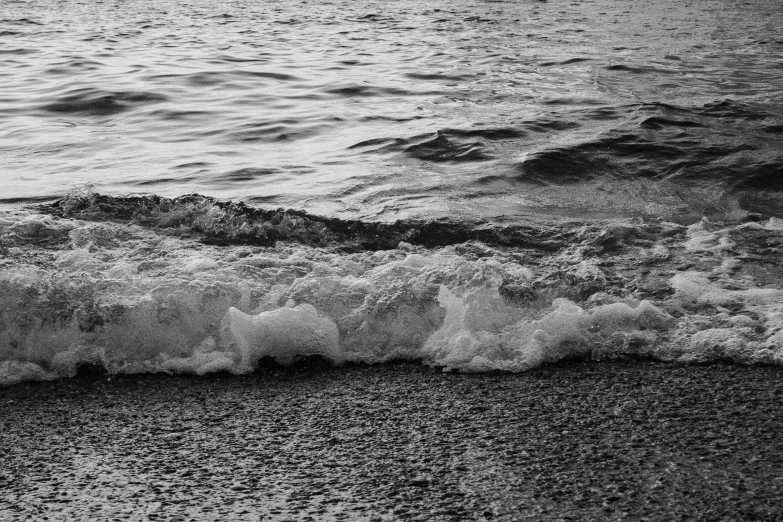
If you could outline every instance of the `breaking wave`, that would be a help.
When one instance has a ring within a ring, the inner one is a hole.
[[[639,357],[688,363],[722,361],[745,364],[783,363],[783,270],[778,261],[783,239],[783,220],[752,215],[734,223],[704,220],[687,226],[662,221],[620,220],[607,223],[505,228],[492,225],[439,222],[373,223],[328,219],[292,211],[268,211],[194,195],[171,200],[154,196],[119,198],[78,192],[54,205],[0,215],[0,384],[74,376],[81,365],[94,365],[111,374],[148,372],[205,373],[221,371],[248,373],[267,357],[284,364],[314,354],[334,363],[377,363],[402,358],[457,371],[521,371],[569,358]]]

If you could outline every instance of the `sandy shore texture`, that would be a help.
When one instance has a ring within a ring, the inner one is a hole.
[[[783,368],[722,366],[683,366],[649,362],[570,363],[519,374],[451,374],[409,363],[332,368],[312,360],[290,368],[268,366],[250,376],[213,375],[205,377],[146,375],[130,377],[82,376],[66,381],[24,384],[0,390],[0,520],[376,520],[783,520]]]

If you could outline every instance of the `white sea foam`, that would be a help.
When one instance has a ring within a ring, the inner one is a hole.
[[[694,252],[718,252],[730,250],[735,244],[726,233],[728,229],[722,228],[723,223],[711,223],[707,218],[703,218],[701,221],[688,227],[687,231],[688,239],[685,243],[685,249]]]
[[[334,362],[342,362],[343,357],[339,344],[339,336],[336,324],[329,319],[320,315],[312,305],[306,304],[296,306],[290,305],[273,311],[263,312],[257,315],[249,315],[233,307],[229,309],[225,319],[224,340],[231,339],[239,352],[239,363],[241,367],[252,368],[262,357],[272,357],[284,363],[290,363],[300,356],[307,355],[320,355]]]
[[[621,344],[631,338],[644,338],[643,331],[666,331],[674,324],[673,318],[646,300],[634,308],[622,303],[599,306],[589,311],[566,299],[555,299],[549,312],[540,318],[525,317],[515,322],[512,318],[517,314],[503,309],[499,295],[483,290],[460,300],[443,285],[438,299],[448,311],[443,326],[428,339],[424,351],[428,360],[435,364],[457,369],[478,371],[495,370],[522,371],[549,362],[555,362],[569,357],[613,355]],[[656,339],[647,335],[648,344]]]
[[[660,282],[670,290],[657,300],[638,298],[633,291],[618,284],[599,257],[585,257],[597,240],[584,232],[585,245],[542,260],[526,259],[513,250],[467,245],[428,250],[406,245],[396,250],[347,254],[284,242],[275,247],[209,247],[134,226],[65,222],[28,216],[8,216],[0,222],[0,236],[15,254],[0,265],[0,384],[73,376],[81,364],[94,364],[114,373],[165,372],[202,374],[219,371],[251,372],[265,356],[286,364],[308,355],[318,355],[336,364],[348,361],[375,363],[401,357],[459,371],[522,371],[547,363],[575,357],[600,359],[628,355],[689,362],[723,360],[744,363],[783,363],[783,291],[778,284],[759,284],[741,251],[743,234],[764,234],[767,243],[776,244],[781,235],[776,223],[734,227],[702,222],[653,242],[644,242],[638,253],[647,265],[669,268],[683,253],[700,255],[700,268],[673,272]],[[644,230],[630,225],[611,229],[622,241],[644,236]]]

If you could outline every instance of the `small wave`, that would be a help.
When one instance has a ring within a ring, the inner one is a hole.
[[[351,18],[349,19],[358,22],[392,22],[396,21],[394,18],[388,15],[373,13],[369,13],[367,14]]]
[[[157,109],[150,111],[150,115],[162,120],[179,121],[195,121],[202,120],[206,117],[213,116],[213,112],[205,110],[181,110]]]
[[[726,99],[705,104],[702,108],[695,111],[699,114],[707,116],[714,116],[727,118],[733,120],[762,120],[767,119],[769,115],[753,108],[747,104],[730,99]]]
[[[194,85],[205,85],[209,86],[227,82],[236,77],[257,78],[270,79],[280,81],[301,81],[302,78],[289,74],[270,71],[258,71],[250,70],[237,69],[233,70],[207,71],[200,71],[195,73],[183,74],[163,74],[149,75],[144,78],[155,81],[166,81],[179,80]]]
[[[176,177],[162,177],[156,178],[152,180],[141,180],[136,182],[135,185],[141,187],[146,187],[164,185],[168,183],[181,183],[193,181],[195,178],[190,176]]]
[[[0,49],[0,55],[4,54],[11,55],[25,55],[34,54],[40,51],[34,49],[22,48],[18,48],[16,49]]]
[[[249,168],[243,168],[214,177],[213,179],[227,181],[249,181],[280,173],[279,169]]]
[[[581,126],[579,122],[566,120],[557,120],[545,118],[540,118],[535,120],[522,122],[521,126],[530,131],[540,133],[548,133],[554,131],[561,131],[575,129]]]
[[[558,65],[567,65],[591,61],[594,59],[588,58],[571,58],[566,60],[556,61],[548,61],[539,63],[541,66],[548,67]]]
[[[593,178],[600,173],[593,160],[573,150],[552,149],[527,155],[518,165],[516,178],[520,181],[541,185],[572,183],[584,182]]]
[[[350,146],[349,149],[362,149],[368,153],[400,153],[419,160],[435,162],[464,162],[485,161],[493,159],[493,155],[485,143],[472,139],[477,137],[490,142],[497,141],[520,139],[525,136],[525,132],[518,129],[504,127],[500,128],[450,129],[442,129],[433,134],[425,134],[408,138],[377,138],[363,141]]]
[[[413,72],[411,73],[405,73],[404,76],[411,79],[418,80],[450,81],[457,82],[463,82],[471,79],[470,75],[456,75],[440,73],[423,73]]]
[[[418,115],[397,117],[393,116],[372,114],[359,117],[359,121],[366,122],[373,122],[377,121],[386,122],[407,122],[411,121],[420,120],[424,118]]]
[[[153,195],[120,197],[102,195],[87,191],[76,191],[68,196],[50,205],[39,207],[40,211],[61,217],[96,221],[129,222],[152,228],[166,229],[175,234],[201,234],[206,241],[228,244],[274,245],[278,241],[294,241],[313,246],[334,246],[346,251],[394,249],[401,242],[434,247],[478,240],[491,245],[527,245],[546,250],[556,249],[563,239],[560,231],[521,224],[500,226],[483,223],[460,222],[445,220],[400,220],[393,223],[373,222],[322,217],[290,209],[267,210],[248,206],[241,202],[227,202],[195,194],[172,199]]]
[[[8,197],[4,198],[0,197],[0,204],[16,205],[17,204],[25,204],[30,205],[38,203],[51,202],[55,200],[59,200],[59,198],[50,196],[28,196],[26,197]]]
[[[607,107],[598,108],[585,111],[584,117],[590,120],[599,121],[608,121],[625,119],[626,115],[625,112],[619,108]]]
[[[438,131],[444,135],[458,137],[478,137],[489,140],[499,140],[518,139],[523,137],[527,134],[519,129],[504,127],[495,127],[493,128],[483,128],[461,129],[449,128]]]
[[[618,194],[618,202],[633,183],[639,188],[637,193],[651,203],[657,198],[669,208],[684,204],[689,214],[697,214],[711,208],[718,213],[740,209],[778,216],[783,215],[783,201],[780,196],[783,185],[783,153],[769,138],[769,129],[777,125],[775,116],[748,105],[725,100],[695,107],[680,107],[659,103],[609,107],[584,111],[584,118],[616,122],[601,133],[585,138],[574,132],[572,140],[560,139],[555,146],[540,146],[525,152],[514,166],[509,179],[542,187],[564,185],[585,187]],[[536,131],[537,122],[523,122],[520,127]],[[763,206],[755,206],[751,201],[764,202]]]
[[[480,161],[489,158],[482,153],[483,146],[480,142],[464,143],[458,143],[448,138],[441,130],[434,134],[426,134],[409,138],[379,138],[362,141],[349,147],[349,149],[363,149],[367,153],[397,153],[406,155],[416,159],[437,162],[462,161]]]
[[[602,105],[605,103],[601,100],[596,98],[570,96],[566,97],[558,97],[542,100],[541,103],[545,105],[554,105],[556,106],[561,105],[565,106],[576,105]]]
[[[306,138],[318,134],[334,125],[334,119],[323,122],[308,122],[291,118],[278,119],[244,124],[236,128],[228,129],[221,132],[228,140],[244,142],[272,142]]]
[[[257,78],[263,78],[276,80],[281,81],[301,81],[302,78],[293,75],[282,73],[277,72],[261,71],[241,71],[240,74],[245,74],[252,77]]]
[[[43,23],[39,21],[30,18],[22,17],[24,18],[10,19],[4,19],[0,20],[0,23],[5,23],[17,25],[43,25]]]
[[[81,114],[93,116],[108,116],[118,114],[130,110],[136,106],[167,101],[167,97],[161,94],[141,92],[107,92],[95,89],[79,89],[59,98],[54,102],[45,104],[40,107],[49,112],[75,114]]]
[[[352,85],[337,87],[331,87],[324,89],[324,93],[336,95],[342,97],[365,97],[388,96],[412,96],[414,92],[406,89],[390,87],[385,87],[365,85]],[[418,94],[432,94],[431,92]]]
[[[173,168],[178,169],[204,168],[214,165],[214,163],[197,161],[198,162],[190,162],[177,165]]]
[[[672,119],[660,117],[652,117],[646,119],[639,124],[642,127],[659,130],[668,127],[695,128],[704,127],[703,124],[693,121]]]
[[[614,64],[603,67],[605,70],[612,71],[620,71],[635,74],[646,74],[650,73],[661,74],[661,73],[668,74],[678,74],[680,70],[670,69],[666,69],[658,67],[642,66],[638,66],[623,64]]]
[[[99,69],[103,65],[99,62],[91,60],[86,60],[73,58],[69,58],[67,61],[58,63],[53,67],[47,68],[45,72],[48,74],[77,74],[84,71],[94,71]]]
[[[378,151],[382,152],[390,150],[400,150],[408,143],[407,140],[400,138],[376,138],[359,142],[348,147],[350,149],[365,149],[369,152],[374,152]]]
[[[199,86],[212,86],[222,84],[227,80],[226,75],[220,73],[204,71],[187,75],[185,79],[187,84]],[[174,75],[164,75],[169,78],[161,78],[159,74],[157,77],[153,77],[154,80],[169,79]]]
[[[417,159],[436,162],[458,162],[481,161],[491,159],[491,155],[487,154],[484,144],[479,142],[467,143],[458,143],[451,139],[444,132],[438,132],[435,137],[418,141],[408,145],[402,151],[407,155]]]

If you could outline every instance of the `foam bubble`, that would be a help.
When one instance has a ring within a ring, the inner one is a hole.
[[[700,222],[690,226],[686,229],[688,238],[684,245],[687,250],[693,252],[720,252],[730,250],[736,245],[726,233],[727,229],[723,228],[723,223],[712,223],[705,217]]]
[[[339,336],[336,324],[329,319],[320,315],[311,304],[302,304],[295,307],[285,307],[256,315],[249,315],[233,307],[229,309],[226,317],[224,330],[230,335],[239,352],[241,367],[253,367],[262,357],[271,357],[288,364],[300,356],[320,355],[336,363],[343,362],[343,357],[339,344]]]
[[[32,362],[11,360],[0,361],[0,386],[9,386],[27,381],[35,381],[52,380],[58,377],[57,375],[46,371],[40,366]]]
[[[213,337],[209,336],[196,346],[195,350],[191,355],[184,357],[174,357],[165,359],[161,362],[160,369],[168,372],[203,375],[209,373],[224,371],[239,373],[239,369],[235,354],[230,352],[226,352],[218,349],[217,343]]]
[[[522,371],[547,362],[554,362],[573,357],[598,356],[627,351],[629,336],[652,345],[658,337],[639,333],[643,331],[665,331],[673,327],[674,321],[669,314],[644,300],[635,309],[622,302],[600,306],[588,311],[567,299],[560,298],[555,300],[550,311],[538,320],[529,316],[516,320],[521,312],[507,310],[498,293],[485,289],[460,299],[445,287],[441,287],[440,302],[447,310],[443,326],[428,339],[425,345],[425,354],[433,363],[451,368],[478,371],[495,370]]]
[[[744,329],[720,328],[710,328],[695,333],[691,338],[689,345],[690,350],[679,359],[691,362],[711,361],[718,359],[742,361],[747,360],[749,355],[748,341],[742,334]]]
[[[771,217],[764,226],[765,230],[783,231],[783,219],[778,218],[774,217]]]

